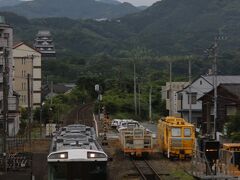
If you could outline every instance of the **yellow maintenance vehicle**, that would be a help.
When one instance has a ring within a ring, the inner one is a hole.
[[[172,159],[190,159],[192,158],[195,147],[195,129],[194,125],[187,122],[182,118],[172,117],[174,116],[169,116],[165,118],[160,120],[159,119],[158,125],[157,136],[157,140],[160,152],[161,152],[169,158]]]

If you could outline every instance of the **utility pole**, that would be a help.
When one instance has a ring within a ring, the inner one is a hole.
[[[141,115],[141,88],[140,81],[139,79],[138,86],[138,113],[140,117]]]
[[[135,116],[137,116],[137,98],[136,85],[136,66],[134,61],[134,102]]]
[[[30,106],[31,104],[31,119],[30,119],[32,124],[33,120],[33,112],[32,114],[33,106],[33,96],[34,92],[33,94],[34,89],[32,88],[34,88],[33,83],[33,73],[34,75],[33,70],[32,68],[32,73],[31,71],[32,74],[30,78],[31,86],[30,84],[31,90],[30,88],[31,92],[31,99],[30,97],[31,101],[29,102],[31,102]],[[33,67],[34,63],[34,55],[32,55],[31,58],[32,62],[31,60],[32,66]]]
[[[52,107],[53,92],[53,81],[51,81],[51,98],[50,103]]]
[[[172,100],[173,102],[172,95],[172,63],[170,60],[169,66],[170,70],[169,68],[170,72],[170,81],[169,96],[169,103],[170,107],[169,114],[171,117],[173,114],[173,109],[172,102],[173,104]]]
[[[102,99],[101,92],[101,88],[99,84],[96,84],[95,87],[95,91],[96,91],[98,95],[97,99],[98,105],[98,120],[100,120],[100,102]]]
[[[40,110],[40,138],[42,138],[42,115],[43,107],[43,103],[41,103]]]
[[[213,136],[215,140],[216,138],[216,132],[217,128],[215,127],[217,127],[216,122],[217,124],[217,66],[218,48],[217,37],[215,38],[214,47],[214,57],[213,66],[214,76],[213,80],[214,88],[214,121]]]
[[[149,121],[152,122],[152,85],[150,85],[149,96]]]
[[[191,75],[192,77],[191,68],[191,60],[189,57],[189,63],[188,61],[189,65],[189,122],[192,123],[192,98],[191,83]]]
[[[207,117],[206,115],[207,125],[207,135],[209,136],[211,133],[211,120],[210,113],[210,109],[208,109],[212,106],[209,106],[209,102],[207,102],[205,106],[206,106],[206,111]]]
[[[5,65],[3,75],[3,146],[4,164],[4,171],[7,172],[7,161],[6,157],[7,153],[7,148],[8,124],[8,105],[9,87],[9,71],[8,54],[9,53],[8,51],[5,47],[3,51],[4,65]]]
[[[30,80],[30,75],[28,72],[27,77],[27,85],[28,99],[28,134],[29,142],[31,145],[31,119],[32,115],[31,108],[31,95]]]

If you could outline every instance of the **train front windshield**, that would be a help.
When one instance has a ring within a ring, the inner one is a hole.
[[[172,137],[181,137],[181,128],[180,128],[174,127],[176,128],[172,128]]]
[[[49,170],[49,180],[83,180],[96,179],[105,180],[106,178],[106,162],[69,162],[65,163],[61,162],[62,163],[50,163],[48,164]]]
[[[171,129],[172,137],[191,137],[192,133],[192,129],[188,127],[175,127]]]

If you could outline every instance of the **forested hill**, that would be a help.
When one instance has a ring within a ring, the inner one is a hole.
[[[189,49],[192,52],[199,53],[205,47],[209,46],[210,41],[213,41],[214,38],[219,31],[228,37],[228,41],[224,42],[225,45],[230,48],[236,48],[236,45],[240,43],[240,0],[163,0],[156,3],[146,10],[136,14],[126,16],[121,19],[121,22],[129,27],[134,33],[138,34],[138,41],[148,47],[157,51],[163,52],[167,54],[178,53],[189,53]]]
[[[156,3],[152,6],[141,12],[118,19],[109,21],[99,22],[91,20],[73,20],[66,18],[51,18],[26,20],[21,24],[15,19],[19,18],[23,21],[23,17],[19,17],[13,18],[13,14],[6,15],[8,19],[13,22],[12,25],[15,29],[16,35],[21,39],[30,41],[34,39],[34,36],[39,29],[49,29],[53,33],[58,52],[78,52],[88,54],[95,54],[100,52],[104,52],[112,54],[124,50],[129,50],[135,47],[145,47],[160,55],[175,55],[200,54],[211,45],[216,35],[220,32],[228,39],[219,43],[224,46],[224,51],[237,51],[240,43],[240,0],[163,0]]]
[[[8,7],[4,7],[0,8],[1,11],[5,11],[12,12],[22,15],[29,18],[55,17],[67,17],[75,19],[81,18],[88,19],[88,18],[95,19],[106,18],[110,19],[123,16],[127,14],[134,13],[140,11],[139,9],[128,3],[116,3],[116,1],[112,1],[108,0],[107,3],[105,1],[85,0],[36,0],[32,1],[27,1],[22,3],[15,6]]]

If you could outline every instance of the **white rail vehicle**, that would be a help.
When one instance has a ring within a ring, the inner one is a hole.
[[[147,155],[152,153],[153,151],[153,141],[152,132],[143,127],[131,127],[133,128],[128,128],[120,130],[120,139],[122,150],[124,153],[129,155],[138,157],[147,156]]]
[[[75,124],[64,127],[59,130],[53,138],[52,142],[51,151],[48,157],[48,165],[49,171],[48,176],[48,180],[75,180],[82,179],[80,180],[91,179],[106,179],[106,170],[108,158],[107,154],[103,150],[99,144],[96,140],[96,135],[94,129],[91,127],[79,124]]]

